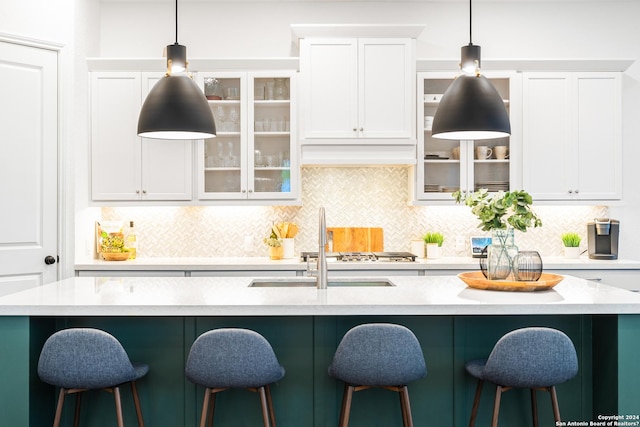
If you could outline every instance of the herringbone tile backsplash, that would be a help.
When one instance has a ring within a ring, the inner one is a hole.
[[[318,228],[318,207],[325,206],[327,225],[333,227],[382,227],[384,231],[384,250],[389,251],[409,251],[411,239],[418,239],[430,230],[444,233],[443,256],[465,256],[469,254],[469,236],[486,234],[477,228],[478,221],[466,206],[409,206],[408,201],[408,182],[411,169],[403,167],[322,168],[302,168],[302,206],[284,206],[262,207],[251,206],[207,207],[195,206],[177,207],[101,208],[102,220],[135,221],[139,244],[138,257],[266,256],[267,250],[261,238],[267,236],[272,222],[287,221],[299,224],[300,231],[295,240],[295,252],[317,250]],[[583,235],[582,250],[586,249],[586,223],[596,217],[608,217],[608,208],[600,206],[536,206],[534,200],[534,210],[543,220],[543,227],[523,233],[516,232],[516,244],[521,249],[537,250],[544,256],[562,256],[561,233],[569,231]],[[464,241],[464,250],[456,244],[456,240]]]

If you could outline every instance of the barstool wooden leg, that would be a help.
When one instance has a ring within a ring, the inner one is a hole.
[[[141,411],[141,407],[136,385],[135,381],[130,381],[132,392],[138,422],[139,427],[144,427],[144,423],[143,416]]]
[[[410,402],[408,391],[408,387],[406,385],[401,387],[400,392],[402,406],[403,418],[403,423],[405,427],[413,427],[412,417],[411,413]]]
[[[267,402],[271,420],[272,426],[272,427],[276,427],[276,423],[275,412],[273,407],[273,403],[269,385],[265,385],[266,392]]]
[[[469,427],[474,427],[476,419],[482,390],[484,381],[482,380],[478,380],[474,400],[472,411],[469,424]]]
[[[55,415],[53,427],[59,427],[61,419],[61,415],[65,397],[65,389],[61,387],[59,394],[58,402]]]
[[[264,387],[260,387],[259,386],[258,391],[260,398],[262,413],[263,419],[263,423],[264,427],[269,427],[270,422],[269,418],[267,402],[265,389]]]
[[[76,402],[74,418],[74,427],[79,427],[79,420],[81,404],[82,397],[83,393],[79,391],[76,395]]]
[[[534,427],[538,427],[537,403],[536,390],[532,388],[531,390],[530,388],[531,397],[532,413],[533,421],[533,425]]]
[[[353,392],[354,390],[354,386],[345,384],[340,420],[339,427],[347,427],[349,422],[350,410]]]
[[[561,421],[558,402],[557,397],[556,390],[555,386],[550,386],[549,390],[551,397],[553,410],[554,414],[554,418],[556,422],[560,422]]]
[[[502,386],[497,385],[496,388],[494,407],[492,419],[492,427],[497,427],[498,425],[498,419],[502,390]]]
[[[403,427],[407,427],[407,422],[408,424],[406,410],[404,400],[403,393],[402,395],[400,388],[398,391],[400,401],[402,418],[403,422]]]
[[[202,409],[200,423],[200,427],[206,427],[207,414],[209,405],[209,401],[211,392],[211,388],[206,388],[205,390]]]
[[[113,389],[115,400],[117,421],[118,427],[123,427],[123,420],[121,403],[120,388],[117,386],[113,388]]]
[[[215,390],[212,390],[210,396],[208,411],[208,418],[207,425],[211,427],[213,426],[213,422],[215,407],[216,397],[217,395]]]

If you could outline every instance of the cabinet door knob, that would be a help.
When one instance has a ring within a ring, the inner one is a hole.
[[[136,194],[140,194],[140,190],[136,190],[136,192],[135,190]]]
[[[578,188],[577,190],[576,188],[575,193],[578,194],[579,192]]]
[[[360,131],[361,132],[364,130],[361,126]]]
[[[51,265],[55,263],[56,263],[56,258],[50,255],[47,255],[44,260],[45,264],[47,265]]]
[[[353,128],[353,131],[356,132],[357,130],[357,128]]]
[[[569,190],[568,193],[571,194],[573,193],[573,190]]]
[[[145,194],[148,192],[146,190],[142,190],[142,193]]]

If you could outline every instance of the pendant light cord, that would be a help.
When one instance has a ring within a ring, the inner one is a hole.
[[[178,42],[178,0],[176,0],[175,3],[175,43],[177,46]]]
[[[472,42],[472,0],[469,0],[469,43],[471,46]]]

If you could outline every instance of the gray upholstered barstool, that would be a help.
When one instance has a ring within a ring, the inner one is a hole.
[[[207,412],[209,425],[212,425],[216,393],[232,388],[241,388],[259,392],[262,409],[264,427],[276,426],[275,415],[269,386],[283,378],[285,373],[284,368],[280,365],[270,344],[263,336],[252,330],[236,328],[222,328],[202,333],[192,345],[187,361],[185,372],[187,379],[196,384],[206,387],[204,398],[200,426],[204,427],[207,420]]]
[[[114,393],[115,398],[117,422],[119,427],[123,427],[123,422],[120,393],[120,385],[129,382],[131,385],[139,426],[143,427],[144,423],[135,381],[146,375],[149,369],[147,365],[132,363],[123,347],[117,339],[108,333],[101,330],[89,328],[72,328],[59,331],[48,338],[43,347],[38,362],[38,374],[42,381],[60,387],[58,402],[53,427],[59,427],[65,395],[77,393],[74,426],[78,425],[82,392],[97,389],[103,389]]]
[[[493,412],[492,427],[497,427],[501,396],[503,392],[513,388],[531,388],[531,397],[534,427],[538,426],[536,390],[543,390],[550,393],[555,421],[560,422],[560,415],[555,385],[568,381],[578,373],[578,362],[575,348],[570,338],[559,330],[541,327],[530,327],[512,331],[504,335],[495,345],[488,358],[470,361],[466,365],[467,372],[478,379],[478,382],[469,425],[474,426],[483,384],[486,380],[497,385]]]
[[[404,427],[413,426],[407,384],[422,378],[426,375],[426,364],[420,344],[412,331],[401,325],[381,323],[372,323],[357,326],[349,330],[341,340],[328,371],[329,375],[345,383],[340,419],[340,427],[348,426],[353,392],[375,387],[387,389],[400,393],[401,407]]]

